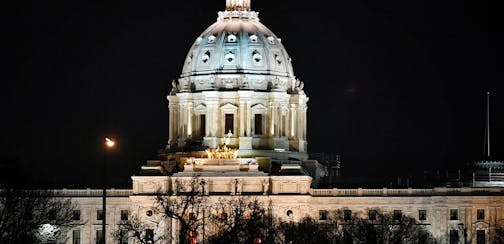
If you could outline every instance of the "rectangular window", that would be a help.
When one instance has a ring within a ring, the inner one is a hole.
[[[369,210],[368,215],[369,220],[376,220],[377,214],[377,210]]]
[[[103,242],[103,234],[102,230],[96,230],[96,244],[102,244]]]
[[[419,210],[418,213],[419,211],[419,215],[418,219],[421,220],[427,220],[427,214],[426,210]]]
[[[402,211],[400,210],[393,210],[393,219],[396,221],[401,221],[402,219]]]
[[[99,220],[103,220],[103,210],[97,210],[96,215],[96,219]]]
[[[344,210],[344,220],[348,220],[347,221],[352,219],[352,211],[350,210]]]
[[[203,114],[201,114],[200,117],[200,136],[202,137],[206,136],[206,116]]]
[[[72,233],[72,244],[81,244],[81,234],[80,230],[73,230]]]
[[[262,126],[263,122],[262,114],[255,114],[254,119],[254,131],[255,135],[263,135],[263,130]]]
[[[485,244],[486,242],[485,230],[477,230],[476,235],[477,236],[476,239],[476,243],[479,244]]]
[[[121,220],[126,221],[124,220],[128,220],[129,216],[129,211],[127,210],[121,210]]]
[[[450,209],[450,220],[456,220],[460,219],[458,217],[458,209]]]
[[[152,243],[154,240],[154,230],[152,229],[146,229],[145,237],[147,242],[148,243]],[[150,241],[152,242],[149,242]]]
[[[484,209],[478,209],[477,212],[477,219],[480,220],[484,220],[485,218],[485,213]]]
[[[319,220],[327,220],[328,218],[328,211],[324,210],[319,210]]]
[[[72,220],[80,220],[81,213],[80,210],[73,210],[72,215]]]
[[[449,235],[449,243],[452,244],[459,244],[459,235],[458,230],[450,230]]]
[[[234,133],[234,115],[232,114],[225,114],[225,134],[230,133],[228,132]]]

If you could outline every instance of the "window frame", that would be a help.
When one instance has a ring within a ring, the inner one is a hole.
[[[81,220],[81,211],[79,210],[73,210],[72,213],[72,219],[73,221],[77,221]]]
[[[449,220],[453,221],[458,220],[459,220],[459,210],[457,209],[450,209],[449,212]]]
[[[485,218],[485,209],[477,209],[476,217],[478,217],[475,219],[480,220],[484,220]]]
[[[402,221],[403,216],[402,211],[403,210],[399,210],[395,209],[397,210],[393,210],[393,220],[396,221]]]
[[[103,211],[102,209],[98,209],[97,211],[96,209],[96,220],[103,220]]]
[[[368,212],[368,220],[374,221],[377,220],[377,215],[378,211],[375,209],[370,209]]]
[[[418,220],[422,221],[426,221],[427,219],[427,210],[423,209],[419,209],[421,210],[418,210]]]
[[[325,210],[319,210],[319,221],[327,221],[329,218],[329,211]]]
[[[129,219],[129,210],[120,210],[120,220],[123,221],[128,221]],[[125,217],[125,218],[122,217],[126,216]]]

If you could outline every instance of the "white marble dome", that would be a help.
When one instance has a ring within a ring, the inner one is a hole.
[[[179,88],[181,92],[187,91],[222,90],[250,90],[269,91],[273,90],[284,91],[292,90],[296,83],[290,57],[278,37],[259,21],[258,13],[253,11],[225,11],[219,13],[218,20],[199,35],[187,54],[179,81]]]

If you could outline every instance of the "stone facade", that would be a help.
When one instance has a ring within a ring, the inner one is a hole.
[[[245,197],[252,197],[258,200],[271,209],[274,216],[286,221],[298,221],[304,217],[309,216],[319,220],[319,211],[350,210],[366,218],[369,210],[374,209],[390,213],[397,210],[416,219],[427,228],[440,243],[449,243],[450,230],[458,230],[460,243],[464,243],[464,228],[466,233],[467,243],[476,243],[475,233],[479,230],[485,230],[487,242],[498,224],[504,224],[504,188],[450,188],[416,189],[314,189],[305,186],[311,179],[307,177],[294,177],[267,176],[257,178],[240,177],[242,186],[238,192],[230,188],[224,189],[213,188],[220,192],[226,191],[228,198]],[[152,208],[155,201],[152,195],[152,186],[147,182],[154,181],[157,186],[166,187],[176,180],[184,181],[180,178],[166,176],[151,178],[146,180],[139,177],[132,177],[136,185],[135,190],[109,190],[107,204],[107,239],[110,244],[114,242],[111,232],[117,228],[121,218],[121,211],[125,210],[143,217],[147,223],[152,222],[152,228],[159,228],[159,220],[147,215],[147,211]],[[78,205],[82,218],[67,235],[67,243],[72,243],[73,230],[79,230],[81,234],[81,243],[96,243],[96,231],[101,229],[101,220],[97,220],[97,211],[101,209],[101,192],[97,190],[60,190],[58,195],[62,197],[71,197]],[[161,226],[167,231],[171,232],[171,237],[163,243],[177,243],[177,234],[176,229],[170,227],[177,225],[170,220]],[[224,187],[233,185],[235,177],[224,177],[219,179],[201,178],[201,180],[214,181],[215,185]],[[208,200],[207,204],[211,204],[226,198],[226,195],[213,195],[210,189],[205,196]],[[419,211],[425,209],[425,220],[420,220]],[[251,196],[238,196],[246,191],[256,193]],[[482,219],[478,219],[478,210],[484,210],[484,215]],[[457,217],[452,220],[451,211],[457,211]],[[265,195],[262,187],[268,187]],[[145,183],[150,186],[144,188]],[[128,243],[135,243],[132,239]],[[287,215],[288,210],[291,214]]]

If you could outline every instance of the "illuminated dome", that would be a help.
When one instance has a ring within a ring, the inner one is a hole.
[[[198,36],[187,54],[179,81],[181,92],[189,92],[209,90],[230,90],[287,91],[297,85],[290,59],[280,39],[271,31],[259,21],[258,13],[250,10],[249,1],[228,1],[226,11],[219,12],[217,21]]]
[[[169,101],[169,139],[167,148],[172,151],[203,151],[208,148],[218,149],[223,142],[228,146],[239,149],[237,156],[261,155],[284,159],[293,158],[307,160],[306,119],[308,98],[304,91],[304,83],[294,76],[291,61],[280,39],[259,21],[257,13],[250,10],[250,0],[227,0],[225,11],[219,12],[217,21],[197,36],[186,57],[181,75],[178,80],[172,82],[172,89],[167,97]]]

